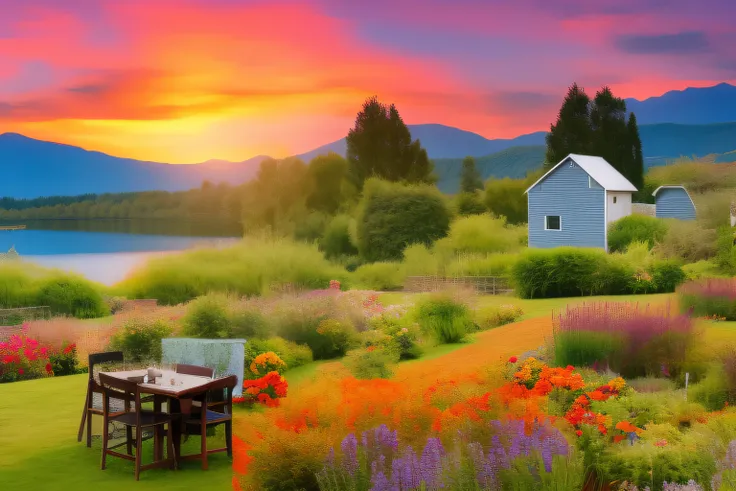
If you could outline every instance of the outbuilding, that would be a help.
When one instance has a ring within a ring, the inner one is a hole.
[[[684,186],[667,185],[658,187],[653,194],[655,198],[656,214],[656,218],[671,218],[683,220],[694,220],[696,217],[696,209],[692,199]]]

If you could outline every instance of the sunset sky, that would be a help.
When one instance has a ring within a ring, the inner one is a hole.
[[[395,102],[406,123],[443,123],[497,139],[549,128],[567,86],[575,80],[591,93],[608,83],[617,95],[642,99],[676,89],[736,81],[736,0],[326,0],[283,2],[279,0],[0,0],[0,132],[11,131],[126,157],[175,163],[190,163],[212,159],[243,160],[262,153],[282,158],[344,137],[365,97],[375,94],[384,102]]]

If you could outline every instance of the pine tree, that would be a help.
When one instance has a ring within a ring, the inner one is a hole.
[[[462,165],[460,189],[461,192],[470,193],[474,193],[475,191],[483,189],[483,182],[480,174],[476,166],[475,160],[471,155],[464,158]]]
[[[368,177],[379,177],[390,181],[433,182],[432,164],[418,140],[412,141],[410,131],[402,119],[395,105],[385,106],[375,96],[366,100],[361,111],[357,115],[354,127],[347,134],[347,159],[349,163],[350,177],[359,188]]]
[[[632,184],[640,191],[644,189],[644,166],[642,146],[635,114],[631,113],[628,120],[627,127],[627,131],[629,139],[630,149],[630,154],[632,158],[631,174],[629,179]]]
[[[582,88],[575,83],[569,88],[558,115],[556,123],[552,125],[550,132],[546,137],[547,148],[546,157],[546,167],[553,166],[571,153],[578,153],[583,154],[590,153],[593,139],[589,113],[590,99]]]
[[[602,157],[628,179],[632,176],[633,159],[630,149],[630,142],[626,120],[626,105],[623,99],[615,97],[609,87],[604,87],[597,92],[591,108],[590,115],[592,134],[591,154]]]

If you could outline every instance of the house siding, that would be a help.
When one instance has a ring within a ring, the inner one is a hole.
[[[587,173],[576,164],[571,168],[569,159],[528,192],[529,230],[529,247],[538,248],[549,248],[563,246],[606,248],[606,191],[600,187],[590,187]],[[556,216],[561,216],[562,230],[556,231],[545,230],[545,216]]]
[[[687,193],[684,189],[676,188],[666,188],[659,191],[656,197],[656,218],[672,218],[684,220],[694,220],[696,217],[696,211]]]

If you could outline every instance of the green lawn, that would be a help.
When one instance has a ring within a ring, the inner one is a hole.
[[[100,470],[101,446],[93,441],[92,449],[77,441],[77,433],[84,401],[87,374],[28,381],[0,385],[0,490],[44,490],[125,489],[132,487],[137,490],[189,490],[193,489],[222,490],[231,489],[231,462],[225,453],[214,454],[209,458],[210,470],[202,472],[199,461],[183,462],[181,471],[151,470],[142,472],[139,483],[135,483],[132,462],[108,456],[106,471]],[[199,446],[199,438],[194,436],[183,447],[183,453],[195,453]],[[223,446],[221,429],[215,438],[210,437],[210,448]],[[151,440],[144,443],[144,464],[152,457]],[[100,420],[100,416],[94,416],[95,423]]]
[[[606,296],[563,298],[541,299],[528,300],[506,295],[482,295],[478,297],[478,306],[498,306],[508,304],[519,306],[523,309],[524,315],[521,320],[543,316],[551,315],[553,311],[564,309],[567,306],[571,306],[582,303],[599,302],[638,302],[642,304],[660,304],[675,297],[671,294],[657,294],[655,295],[640,295]],[[426,294],[396,292],[380,294],[379,300],[385,305],[399,304],[416,301]]]

